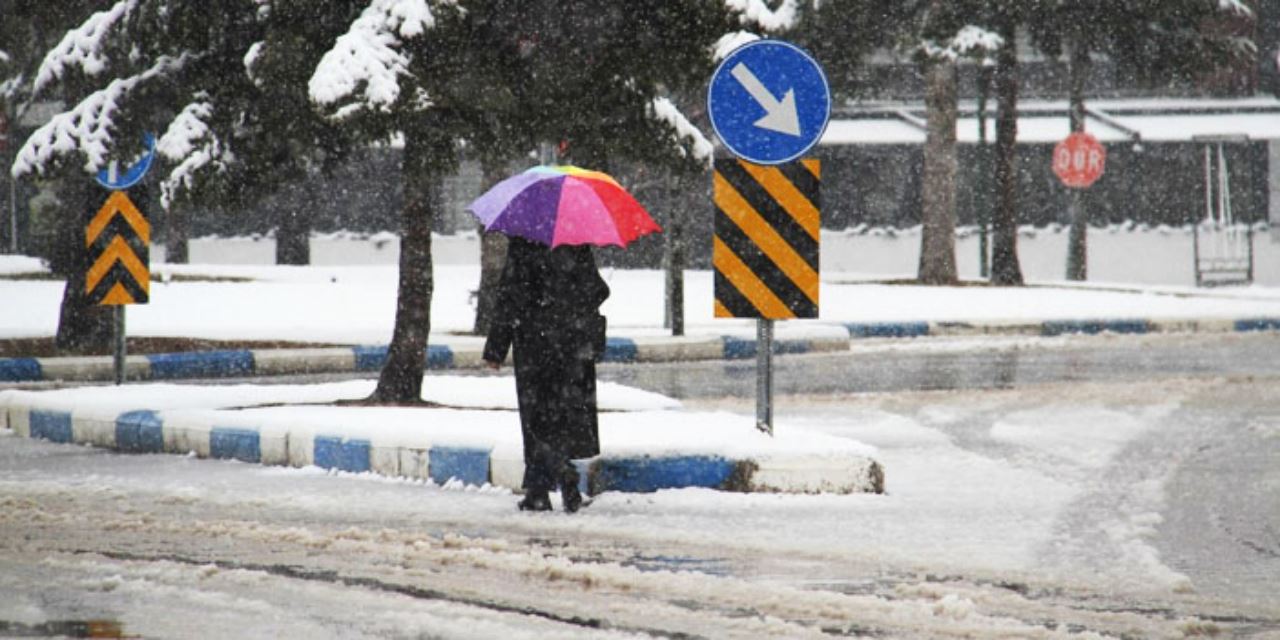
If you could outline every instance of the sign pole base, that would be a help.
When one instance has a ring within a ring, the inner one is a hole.
[[[119,304],[114,306],[113,316],[114,322],[114,362],[115,384],[122,385],[125,377],[126,339],[125,326],[125,313],[126,305]]]
[[[757,324],[757,397],[756,428],[773,437],[772,398],[772,348],[774,328],[774,321],[770,319],[758,319]]]

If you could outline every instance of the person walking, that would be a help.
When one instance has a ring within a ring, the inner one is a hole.
[[[513,349],[525,462],[524,497],[517,505],[523,510],[551,510],[549,493],[559,486],[565,511],[576,512],[583,504],[573,460],[599,455],[595,363],[605,351],[605,319],[597,310],[611,292],[595,267],[592,246],[626,246],[641,236],[662,231],[643,206],[607,173],[568,165],[536,166],[499,182],[467,206],[488,232],[504,233],[509,239],[507,258],[497,289],[483,359],[497,369]]]
[[[575,512],[583,505],[578,474],[572,460],[599,455],[595,361],[604,354],[605,320],[598,310],[611,291],[599,274],[590,245],[562,245],[554,248],[516,236],[510,238],[506,260],[498,286],[494,313],[482,356],[491,368],[497,369],[512,350],[523,442],[525,470],[522,484],[525,494],[518,504],[519,510],[546,511],[551,509],[550,493],[559,487],[564,511]]]

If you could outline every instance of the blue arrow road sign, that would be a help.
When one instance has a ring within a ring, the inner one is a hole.
[[[776,40],[759,40],[740,47],[723,60],[713,75],[708,90],[708,108],[712,125],[721,140],[734,155],[757,164],[780,164],[796,159],[817,143],[825,130],[830,115],[831,99],[826,77],[818,63],[804,51],[789,43]]]
[[[154,159],[155,139],[151,133],[145,133],[144,140],[147,150],[141,158],[122,173],[115,175],[107,169],[103,169],[98,172],[96,179],[101,186],[110,190],[123,190],[133,186],[142,179],[149,169]]]

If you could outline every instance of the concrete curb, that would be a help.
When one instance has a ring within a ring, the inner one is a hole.
[[[969,336],[1016,335],[1050,337],[1064,335],[1094,335],[1103,333],[1136,334],[1188,332],[1197,333],[1214,333],[1280,331],[1280,317],[1255,317],[1239,319],[1154,319],[1132,318],[1095,318],[1031,321],[947,322],[927,321],[872,323],[847,323],[843,325],[849,332],[851,339],[870,338],[903,338],[933,336],[960,337]]]
[[[1233,319],[1166,319],[1110,318],[1031,321],[952,322],[918,321],[830,325],[817,334],[799,338],[777,337],[772,350],[779,355],[846,351],[851,340],[870,338],[907,338],[933,336],[1051,336],[1106,333],[1131,334],[1188,332],[1213,333],[1280,331],[1280,316]],[[328,348],[263,350],[237,350],[131,356],[126,359],[126,379],[135,381],[379,371],[388,354],[386,345]],[[724,335],[684,337],[609,337],[603,361],[614,363],[650,363],[707,360],[735,360],[755,358],[757,345],[754,338]],[[106,356],[89,357],[0,359],[0,383],[52,381],[82,382],[114,379],[113,359]],[[424,356],[428,370],[468,369],[482,366],[482,349],[478,343],[470,345],[430,344]]]
[[[130,356],[126,358],[126,380],[145,381],[323,373],[374,372],[380,370],[387,356],[388,346],[356,346],[331,348],[261,350],[235,350]],[[653,336],[632,338],[610,337],[602,362],[615,363],[660,362],[753,358],[756,351],[756,340],[731,336],[672,337]],[[66,381],[71,382],[114,380],[114,361],[108,356],[85,357],[0,359],[0,382]],[[473,345],[430,344],[424,356],[428,370],[479,368],[482,364],[482,347],[477,343]],[[780,337],[773,342],[775,353],[807,353],[848,350],[848,339],[840,330],[833,327],[821,335],[793,338]]]
[[[135,409],[118,413],[89,407],[70,410],[33,406],[0,395],[0,419],[19,436],[61,443],[85,444],[130,453],[171,453],[270,465],[300,467],[312,466],[341,471],[428,480],[437,484],[491,485],[519,491],[523,470],[522,458],[499,448],[444,446],[430,441],[430,434],[418,433],[385,442],[299,425],[268,424],[248,425],[227,418],[230,412],[207,409],[164,410]],[[884,493],[884,471],[878,462],[860,455],[792,455],[734,459],[715,455],[611,455],[607,453],[581,464],[581,489],[592,496],[606,491],[651,492],[662,489],[698,487],[738,492],[801,493]]]

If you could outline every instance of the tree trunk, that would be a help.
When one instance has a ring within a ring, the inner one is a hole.
[[[311,227],[307,198],[307,190],[304,184],[299,183],[287,187],[286,197],[279,198],[278,221],[276,232],[276,265],[310,265],[310,250],[309,243]]]
[[[1021,286],[1024,282],[1017,255],[1017,179],[1016,156],[1018,78],[1016,20],[1007,13],[1001,17],[1000,32],[1004,42],[997,53],[996,85],[997,105],[995,182],[997,199],[992,228],[992,284],[1004,286]]]
[[[430,308],[433,291],[433,274],[431,248],[431,231],[434,214],[432,204],[435,200],[433,191],[438,189],[440,174],[428,157],[431,152],[428,142],[421,139],[422,133],[407,130],[402,169],[404,196],[399,264],[399,286],[395,322],[391,344],[374,393],[370,400],[385,403],[420,403],[430,328]]]
[[[1071,221],[1066,271],[1066,279],[1076,281],[1083,281],[1087,279],[1087,232],[1089,221],[1089,214],[1084,189],[1076,188],[1069,188],[1069,210]],[[1070,108],[1070,128],[1072,132],[1083,132],[1085,128],[1085,114],[1084,91],[1089,61],[1088,51],[1077,35],[1070,44],[1070,88],[1069,92]]]
[[[187,264],[189,260],[189,232],[190,216],[189,209],[178,197],[173,200],[167,212],[168,217],[166,235],[166,262],[170,264]]]
[[[943,60],[931,60],[926,63],[926,104],[928,124],[924,156],[922,207],[922,238],[918,277],[921,284],[938,285],[953,285],[958,282],[955,252],[956,180],[957,170],[956,143],[957,99],[957,76],[954,62]]]
[[[279,265],[310,265],[310,249],[309,245],[310,231],[306,215],[291,208],[281,212],[280,224],[276,230],[276,253],[275,262]]]
[[[88,253],[85,246],[85,231],[87,224],[106,200],[108,193],[96,187],[86,175],[67,179],[64,203],[69,203],[73,209],[66,211],[64,219],[69,222],[59,226],[50,266],[56,275],[67,277],[61,305],[55,345],[60,353],[71,354],[110,353],[114,331],[113,315],[110,307],[90,303],[85,293]]]
[[[486,233],[482,225],[478,225],[481,241],[481,277],[477,294],[477,308],[473,331],[475,335],[487,335],[494,312],[498,284],[504,263],[507,249],[507,237],[500,233]],[[487,190],[507,176],[503,166],[484,162],[483,170],[483,190]]]

